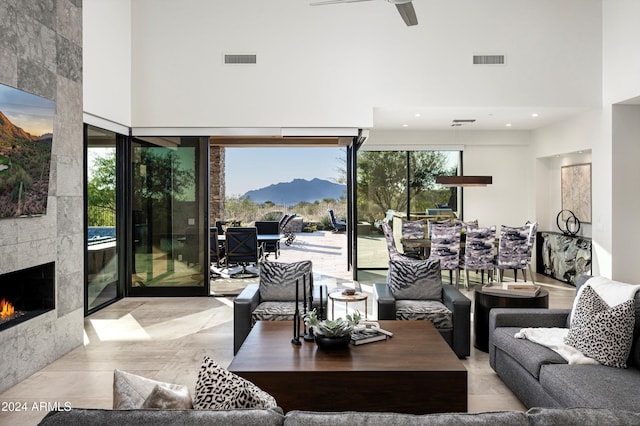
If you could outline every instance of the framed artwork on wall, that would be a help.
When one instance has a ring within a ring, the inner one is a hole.
[[[50,165],[53,135],[53,128],[56,105],[53,101],[0,83],[0,218],[38,216],[46,213],[49,184]]]
[[[581,223],[592,223],[591,211],[592,207],[591,163],[578,164],[565,166],[561,166],[561,187],[562,209],[572,211]]]

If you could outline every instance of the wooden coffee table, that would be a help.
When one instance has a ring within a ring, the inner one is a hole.
[[[467,370],[430,321],[380,321],[381,327],[394,333],[392,339],[358,346],[350,345],[348,350],[319,350],[315,343],[303,341],[301,346],[292,345],[293,325],[291,321],[259,321],[253,328],[230,365],[229,370],[254,383],[275,397],[280,407],[287,411],[294,410],[333,411],[386,411],[418,414],[440,412],[467,412]]]

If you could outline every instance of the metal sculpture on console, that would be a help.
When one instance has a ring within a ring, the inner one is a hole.
[[[557,216],[556,221],[558,227],[561,232],[565,235],[576,236],[580,230],[581,224],[579,220],[574,213],[570,210],[564,210],[560,211]],[[570,214],[564,222],[564,226],[565,227],[561,226],[560,219],[564,211]]]

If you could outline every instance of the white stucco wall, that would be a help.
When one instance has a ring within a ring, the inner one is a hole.
[[[129,127],[132,123],[131,112],[131,25],[131,0],[83,0],[83,109],[85,113]]]

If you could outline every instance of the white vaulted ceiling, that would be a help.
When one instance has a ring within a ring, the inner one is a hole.
[[[389,129],[437,130],[450,128],[452,119],[477,119],[470,128],[481,130],[503,129],[510,123],[513,129],[533,129],[601,105],[602,70],[601,0],[413,0],[419,24],[408,28],[388,2],[378,1],[311,7],[306,0],[238,0],[224,2],[205,0],[131,0],[131,123],[133,127],[355,127]],[[256,54],[255,65],[224,65],[224,54]],[[505,55],[505,65],[472,65],[473,55]],[[87,76],[85,85],[106,84]],[[91,19],[91,2],[84,3]],[[85,22],[85,31],[91,31],[91,22]]]

